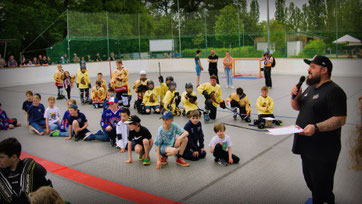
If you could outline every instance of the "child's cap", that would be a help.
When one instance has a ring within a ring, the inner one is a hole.
[[[174,118],[174,114],[173,116],[172,112],[169,111],[165,111],[162,115],[160,119],[163,118],[163,119],[167,119]]]
[[[127,124],[131,124],[140,123],[141,121],[141,120],[137,115],[134,115],[130,116],[128,120],[123,123]]]
[[[71,104],[70,107],[71,108],[75,110],[79,109],[78,108],[78,106],[74,104]]]
[[[108,102],[109,104],[118,103],[118,99],[115,97],[111,97]]]

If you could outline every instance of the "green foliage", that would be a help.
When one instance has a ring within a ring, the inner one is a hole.
[[[215,29],[216,39],[224,43],[225,47],[226,46],[230,44],[234,44],[237,40],[238,42],[238,36],[236,36],[231,34],[237,34],[241,31],[238,30],[241,29],[237,26],[239,26],[237,11],[234,6],[231,4],[221,9],[220,14],[217,18],[216,16],[217,20],[215,24]]]
[[[276,20],[271,20],[270,23],[270,42],[276,45],[274,49],[281,50],[285,48],[285,29],[283,25],[278,23]],[[264,29],[264,37],[266,43],[268,38],[267,30],[267,26],[265,26]]]
[[[322,41],[324,40],[316,40],[309,42],[304,48],[302,52],[298,55],[298,57],[309,58],[313,57],[315,55],[323,55],[325,54],[326,44]]]
[[[199,33],[196,37],[192,39],[193,43],[196,47],[200,47],[201,44],[205,42],[204,34],[203,33]]]

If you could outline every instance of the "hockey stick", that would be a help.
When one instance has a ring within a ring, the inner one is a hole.
[[[268,132],[268,130],[264,129],[257,129],[249,127],[237,125],[226,123],[222,123],[225,125],[227,125],[240,128],[251,130],[259,132]]]

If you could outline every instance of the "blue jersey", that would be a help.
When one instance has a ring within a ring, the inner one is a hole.
[[[120,121],[121,121],[121,108],[119,107],[116,108],[118,109],[114,112],[110,109],[105,110],[102,115],[101,124],[101,125],[103,128],[107,128],[109,126],[113,127],[111,128],[116,128],[117,123]]]
[[[61,122],[61,126],[60,131],[62,132],[66,132],[66,130],[69,126],[69,121],[68,123],[69,117],[70,115],[68,109],[64,114],[63,118]]]
[[[5,111],[3,110],[1,110],[0,113],[0,130],[7,130],[9,127],[9,120],[7,116]]]
[[[29,101],[27,100],[23,102],[22,110],[27,111],[32,104],[32,101]]]
[[[45,120],[44,117],[45,108],[44,108],[43,104],[40,103],[38,106],[31,105],[27,111],[28,115],[28,123],[31,124],[33,122],[39,122],[43,120]]]

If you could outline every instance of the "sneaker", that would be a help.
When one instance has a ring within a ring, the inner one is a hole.
[[[54,137],[59,136],[59,132],[60,132],[58,129],[57,131],[53,131],[50,133],[50,137]]]
[[[233,89],[236,87],[232,86],[229,88]]]
[[[189,165],[189,163],[185,161],[180,157],[181,158],[177,158],[176,160],[176,164],[186,167],[190,166]]]
[[[143,165],[146,166],[150,165],[151,164],[150,159],[150,157],[146,157],[144,160]]]
[[[217,163],[221,166],[224,167],[228,166],[228,163],[223,159],[219,159]]]
[[[250,123],[251,121],[252,120],[248,117],[247,116],[244,120],[246,121],[244,122]]]
[[[141,161],[145,160],[144,159],[143,155],[145,154],[142,152],[139,154],[139,156],[138,160]]]
[[[78,141],[82,138],[78,137],[75,137],[75,140],[73,141]]]
[[[90,134],[86,136],[82,139],[85,141],[88,141],[96,139],[94,138],[96,137],[92,134]]]
[[[161,159],[161,164],[164,165],[168,164],[167,159],[169,157],[165,156],[162,156]]]
[[[233,117],[234,120],[237,120],[237,114],[234,114]]]

